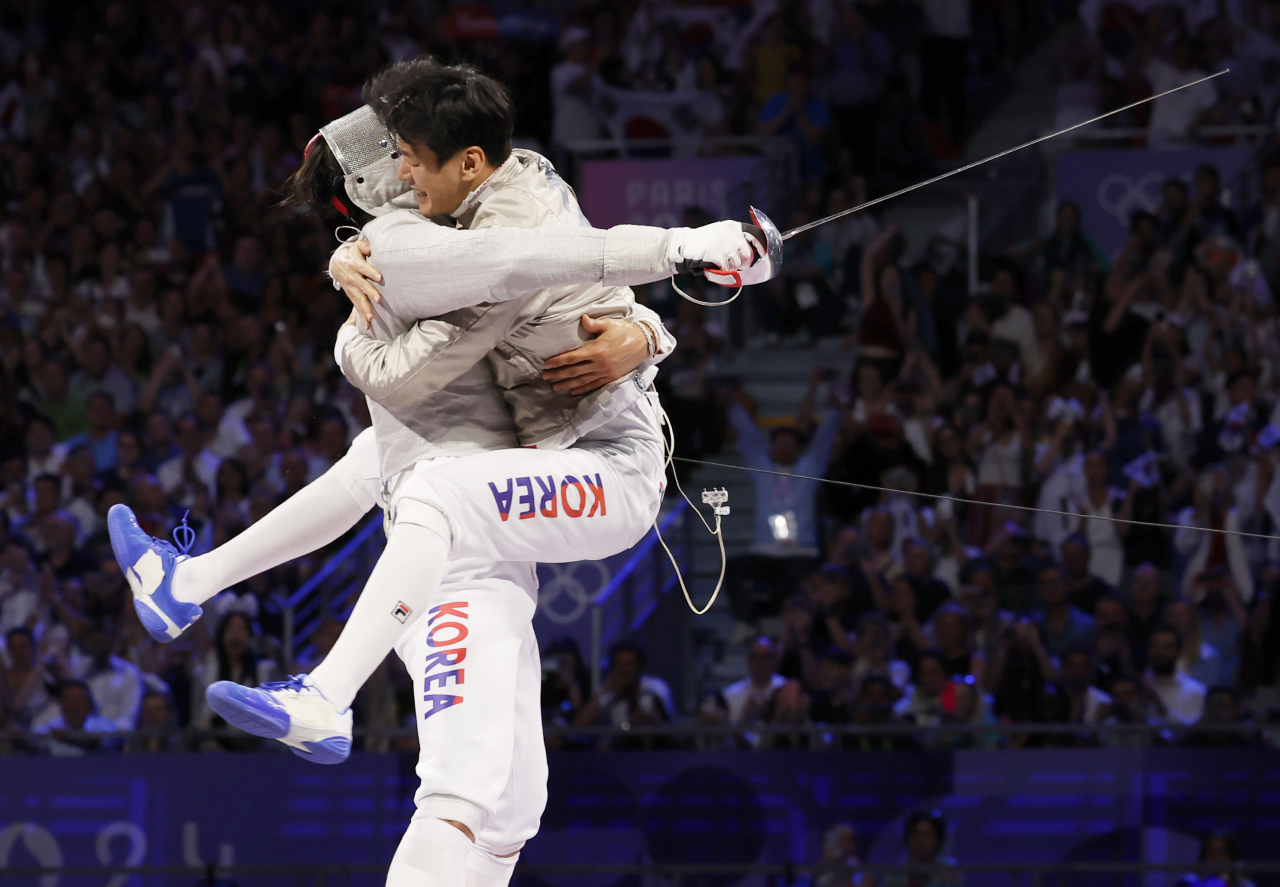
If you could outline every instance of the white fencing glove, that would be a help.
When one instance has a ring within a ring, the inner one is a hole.
[[[734,271],[749,267],[755,259],[757,247],[762,251],[765,237],[761,229],[753,225],[731,221],[721,221],[694,229],[684,228],[672,229],[668,245],[667,258],[672,268],[672,273],[691,273],[709,268],[717,268],[724,271]]]

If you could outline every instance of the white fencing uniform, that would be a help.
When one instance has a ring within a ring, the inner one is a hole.
[[[431,607],[395,647],[414,681],[416,718],[421,748],[417,770],[421,783],[417,794],[415,819],[431,817],[481,825],[475,831],[476,845],[500,857],[517,851],[536,833],[547,796],[547,768],[540,708],[541,669],[538,646],[531,622],[536,606],[537,579],[532,564],[463,559],[451,562],[449,573]]]
[[[466,822],[482,822],[475,834],[477,847],[501,857],[515,852],[536,833],[546,801],[547,768],[540,707],[541,666],[537,639],[532,628],[538,585],[534,563],[451,557],[437,596],[446,613],[463,612],[466,618],[420,619],[403,635],[395,650],[414,682],[415,716],[421,750],[417,770],[421,783],[415,796],[418,817],[429,816]],[[339,486],[366,510],[376,505],[384,506],[378,452],[372,428],[355,437],[347,452],[316,484]],[[457,644],[430,646],[458,634],[437,629],[446,621],[465,624],[466,634]],[[444,457],[431,461],[441,465],[452,460]]]
[[[451,544],[449,557],[474,557],[497,561],[535,561],[549,563],[604,559],[640,542],[657,517],[664,489],[663,446],[654,419],[645,427],[649,404],[644,401],[603,427],[595,435],[620,434],[611,440],[585,440],[565,450],[508,449],[455,459],[436,459],[420,462],[393,487],[389,510],[393,520],[432,525],[423,511],[434,510],[447,521]]]

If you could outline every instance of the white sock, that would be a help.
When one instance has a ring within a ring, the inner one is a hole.
[[[504,857],[496,856],[474,845],[466,860],[466,874],[465,887],[507,887],[519,857],[519,853]]]
[[[468,882],[467,862],[474,845],[464,832],[443,820],[432,818],[412,819],[398,847],[388,872],[386,887],[461,887]]]
[[[353,496],[345,479],[335,466],[225,544],[208,553],[180,562],[175,569],[172,589],[174,597],[180,602],[202,604],[223,590],[259,573],[316,550],[332,542],[354,526],[374,503],[360,503]]]
[[[337,641],[329,654],[310,674],[307,683],[317,689],[340,711],[349,707],[359,689],[390,652],[401,635],[424,614],[443,577],[449,550],[447,522],[435,511],[443,528],[432,529],[416,524],[398,523],[393,527],[386,546]]]

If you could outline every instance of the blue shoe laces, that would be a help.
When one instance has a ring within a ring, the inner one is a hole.
[[[286,681],[266,682],[259,685],[259,689],[271,691],[282,690],[292,690],[299,691],[304,688],[303,678],[307,675],[294,676],[290,675]]]
[[[191,548],[195,543],[197,536],[196,531],[188,525],[189,509],[184,515],[181,524],[173,529],[172,535],[179,548],[182,555],[187,555]]]

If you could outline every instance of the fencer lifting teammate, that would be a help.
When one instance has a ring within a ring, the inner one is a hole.
[[[505,885],[520,846],[535,832],[545,799],[545,756],[541,747],[537,650],[530,626],[537,594],[532,562],[605,557],[635,543],[653,522],[662,494],[664,448],[651,392],[652,364],[674,345],[655,317],[636,306],[628,287],[704,263],[731,271],[751,263],[753,253],[743,225],[726,221],[694,230],[622,226],[606,232],[587,228],[575,200],[545,158],[510,148],[512,108],[500,85],[471,71],[420,60],[394,66],[370,83],[368,107],[326,127],[304,164],[314,194],[332,198],[364,226],[372,266],[350,247],[340,250],[330,270],[361,308],[369,328],[345,325],[334,350],[344,374],[369,397],[374,424],[334,468],[233,541],[194,559],[143,533],[123,505],[108,516],[112,539],[143,622],[157,639],[170,640],[201,616],[200,604],[233,583],[333,541],[376,503],[388,511],[387,547],[331,654],[311,675],[255,689],[220,682],[210,689],[210,702],[231,724],[290,744],[300,756],[327,763],[343,760],[350,749],[350,704],[358,688],[394,646],[423,690],[417,707],[422,749],[417,811],[392,863],[387,885]],[[575,390],[610,383],[583,396],[559,394],[540,375],[546,359],[582,344],[581,326],[601,328],[583,315],[628,318],[646,348],[569,382]],[[395,209],[404,187],[410,181],[419,212]],[[379,280],[374,307],[362,303],[366,274]]]

